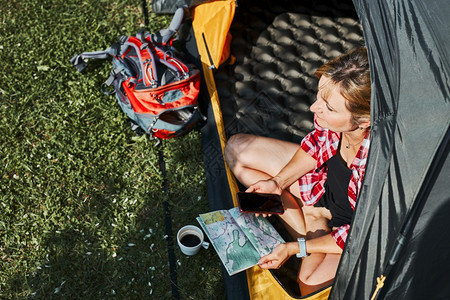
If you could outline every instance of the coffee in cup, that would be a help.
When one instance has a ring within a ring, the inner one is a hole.
[[[187,255],[192,255],[197,254],[201,247],[206,249],[209,247],[209,243],[204,241],[204,237],[203,233],[201,229],[195,226],[191,225],[186,225],[179,230],[177,234],[177,241],[181,251]]]

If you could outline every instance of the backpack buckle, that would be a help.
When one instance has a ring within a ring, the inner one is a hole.
[[[144,43],[142,43],[141,47],[140,45],[140,50],[142,50],[148,48],[148,43],[146,42]]]
[[[110,75],[106,81],[105,82],[106,85],[109,86],[111,85],[116,77],[117,73],[116,74],[115,70],[111,70]]]
[[[124,35],[122,35],[119,40],[119,43],[122,44],[123,44],[128,40],[128,36]]]
[[[109,49],[109,54],[112,56],[118,56],[120,52],[120,50],[121,44],[117,43],[113,44]]]

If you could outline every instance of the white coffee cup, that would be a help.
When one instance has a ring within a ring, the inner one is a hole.
[[[203,233],[201,229],[195,226],[191,225],[186,225],[179,230],[177,234],[177,241],[180,248],[182,252],[186,255],[194,255],[199,252],[200,248],[202,247],[206,249],[209,247],[209,243],[204,241],[204,237]]]

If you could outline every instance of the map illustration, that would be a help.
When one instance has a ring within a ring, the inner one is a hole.
[[[284,241],[268,220],[261,216],[257,217],[251,213],[244,213],[240,212],[239,208],[236,207],[229,210],[220,210],[200,215],[197,219],[200,224],[213,245],[228,273],[232,275],[256,265],[258,261],[261,257],[270,253],[276,246]]]

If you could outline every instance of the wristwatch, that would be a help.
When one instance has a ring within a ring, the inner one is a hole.
[[[298,240],[300,252],[296,254],[296,257],[299,258],[307,257],[308,255],[306,249],[306,240],[303,238],[298,238]]]

